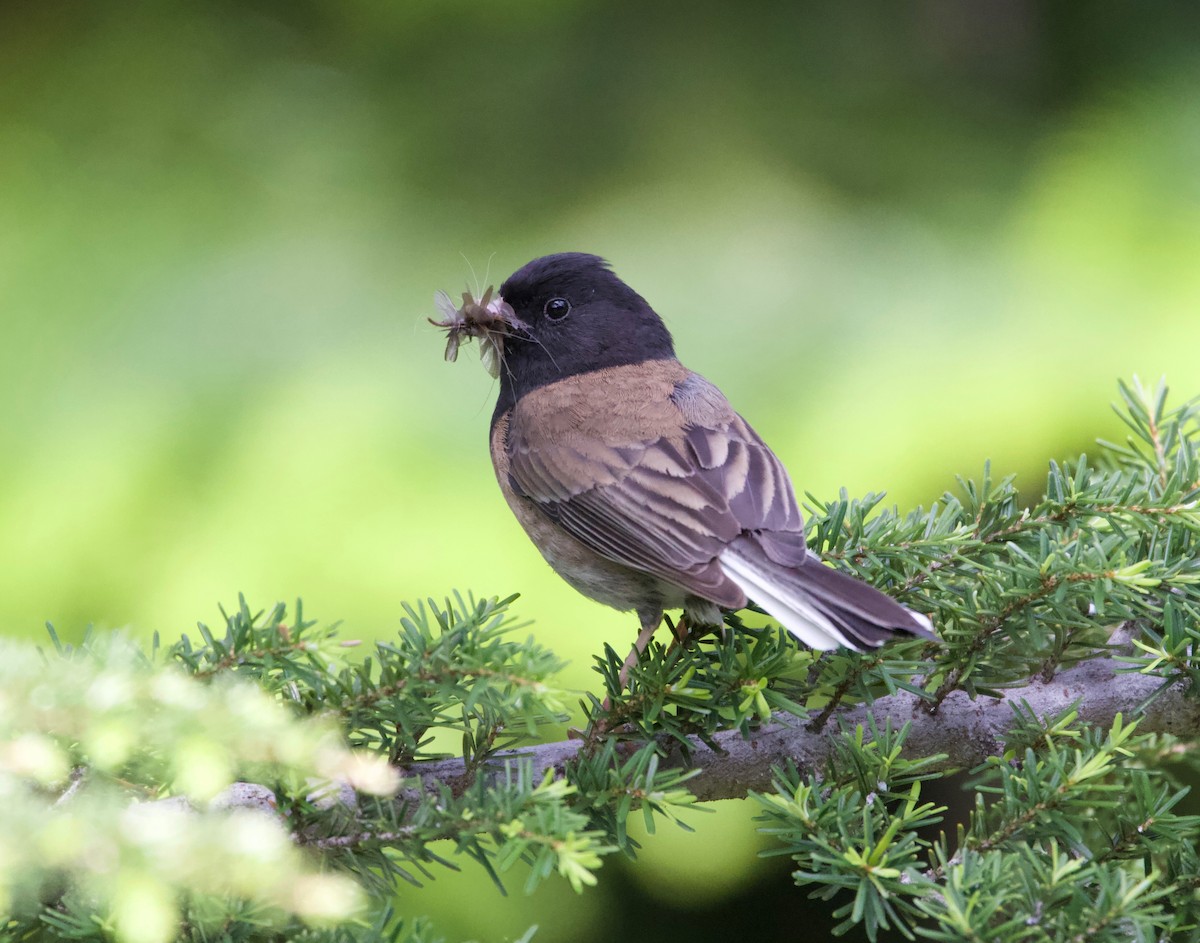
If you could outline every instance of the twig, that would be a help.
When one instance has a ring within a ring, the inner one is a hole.
[[[1167,732],[1189,737],[1200,733],[1200,698],[1189,697],[1186,684],[1176,683],[1154,696],[1164,683],[1160,677],[1132,672],[1113,656],[1085,661],[1058,673],[1049,683],[1037,680],[994,697],[980,696],[974,699],[960,689],[948,693],[935,715],[927,712],[921,699],[905,691],[837,712],[833,718],[849,729],[861,725],[869,731],[872,718],[879,727],[910,725],[904,753],[915,758],[944,753],[947,757],[928,769],[971,768],[1002,751],[1004,737],[1016,720],[1014,706],[1023,702],[1040,717],[1058,714],[1077,704],[1081,721],[1107,727],[1118,713],[1140,717],[1139,732]],[[799,726],[776,723],[763,727],[747,740],[734,730],[715,735],[716,750],[693,737],[688,764],[679,748],[671,748],[659,768],[695,766],[703,770],[687,784],[700,801],[744,797],[748,790],[767,790],[771,787],[772,768],[790,759],[802,774],[821,772],[833,753],[835,738]],[[526,757],[532,762],[536,776],[551,768],[561,772],[580,750],[580,741],[564,741],[497,753],[488,766],[499,770],[507,758]],[[401,774],[433,781],[452,781],[464,774],[462,760],[444,760],[402,767]],[[1138,714],[1138,707],[1149,699],[1150,703]]]

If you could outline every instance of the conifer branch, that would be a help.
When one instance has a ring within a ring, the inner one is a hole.
[[[1045,939],[1179,938],[1199,923],[1200,818],[1178,811],[1188,789],[1172,768],[1200,766],[1188,743],[1200,740],[1200,411],[1195,403],[1167,409],[1165,387],[1122,386],[1121,417],[1133,432],[1125,445],[1104,444],[1099,459],[1050,464],[1043,494],[1029,503],[1009,479],[965,480],[933,506],[901,514],[873,495],[809,504],[809,538],[815,552],[931,616],[941,641],[900,640],[868,655],[809,651],[763,620],[730,614],[724,634],[683,645],[651,644],[623,682],[621,655],[607,648],[596,662],[601,687],[583,703],[588,739],[543,743],[568,717],[569,696],[553,684],[562,662],[535,638],[516,635],[507,599],[461,597],[406,608],[399,630],[349,658],[358,643],[282,607],[254,613],[243,601],[223,629],[115,661],[93,638],[48,660],[14,648],[0,663],[12,742],[0,749],[0,792],[21,797],[4,820],[20,855],[0,855],[0,894],[16,901],[22,928],[53,924],[66,938],[99,942],[104,921],[137,912],[152,888],[162,915],[181,919],[197,943],[218,923],[254,937],[262,904],[281,910],[293,929],[309,903],[298,845],[318,855],[343,889],[349,876],[377,902],[393,899],[396,880],[417,884],[454,863],[441,856],[447,842],[499,883],[520,869],[528,889],[556,872],[578,890],[596,882],[604,855],[633,847],[625,823],[636,810],[651,824],[704,800],[748,796],[761,806],[760,830],[796,861],[795,879],[828,901],[842,929],[860,924],[871,940],[888,927],[938,940],[981,939],[1020,943],[1031,926]],[[119,825],[130,802],[149,816],[175,816],[190,840],[137,848],[149,863],[138,885],[97,885],[88,854],[68,866],[86,892],[40,903],[61,881],[61,868],[28,855],[68,817],[100,824],[114,849],[158,834]],[[283,856],[269,888],[252,871],[225,897],[228,853],[207,844],[227,817],[272,835]],[[920,799],[924,782],[969,769],[976,807],[931,840],[946,810]],[[364,940],[418,939],[423,931],[381,907]],[[170,869],[201,864],[214,876],[212,886],[184,887]],[[324,747],[334,728],[354,752]],[[334,783],[312,785],[337,755]],[[246,787],[214,792],[236,775]],[[460,741],[456,757],[435,752]]]
[[[1085,661],[1063,670],[1047,681],[1037,677],[1024,686],[973,699],[960,689],[947,694],[935,712],[928,711],[926,699],[905,691],[836,711],[831,718],[838,729],[864,728],[868,740],[872,726],[897,730],[907,725],[903,755],[913,757],[939,756],[925,768],[932,772],[974,768],[989,758],[1002,755],[1006,738],[1024,712],[1050,718],[1075,709],[1081,722],[1107,728],[1118,714],[1138,716],[1140,733],[1165,733],[1184,738],[1200,737],[1200,702],[1187,682],[1165,683],[1160,676],[1132,671],[1125,655],[1114,654]],[[770,788],[773,768],[791,763],[802,776],[821,776],[838,749],[838,739],[780,714],[771,723],[754,730],[747,739],[739,730],[723,731],[706,740],[694,736],[686,748],[676,743],[667,747],[659,769],[697,770],[687,788],[700,801],[735,798]],[[580,740],[567,740],[493,754],[490,764],[493,768],[519,758],[528,761],[538,776],[550,771],[561,775],[579,754]],[[455,759],[416,764],[398,771],[404,776],[420,776],[424,781],[451,782],[464,775],[464,762]],[[631,740],[616,751],[632,754],[640,744]]]

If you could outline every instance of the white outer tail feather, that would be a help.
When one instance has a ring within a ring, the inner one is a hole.
[[[771,579],[771,575],[732,547],[725,550],[718,558],[718,563],[724,573],[750,598],[778,621],[790,633],[811,649],[826,651],[844,647],[852,649],[861,648],[847,639],[833,622],[799,594]]]
[[[925,614],[909,609],[910,615],[923,627],[932,635],[934,635],[934,628],[931,618]]]

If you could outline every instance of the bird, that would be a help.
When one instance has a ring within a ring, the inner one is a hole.
[[[803,519],[788,472],[774,453],[713,383],[684,366],[676,357],[672,335],[656,311],[598,255],[567,251],[534,259],[478,298],[466,291],[459,306],[442,292],[436,298],[445,318],[431,322],[447,332],[446,360],[454,360],[463,339],[478,338],[485,367],[500,381],[490,427],[490,449],[497,481],[509,508],[546,561],[574,589],[596,601],[637,615],[640,634],[621,671],[621,685],[669,611],[682,610],[678,632],[700,634],[721,627],[724,613],[755,603],[805,646],[817,650],[873,650],[896,636],[935,639],[931,620],[866,583],[824,563],[807,547]]]

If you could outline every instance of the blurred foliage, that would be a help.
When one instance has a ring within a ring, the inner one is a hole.
[[[377,940],[426,940],[425,930],[377,903],[362,923],[364,896],[348,873],[386,900],[398,878],[417,884],[432,865],[450,865],[431,843],[452,838],[457,853],[477,859],[496,882],[519,861],[529,865],[528,887],[556,870],[577,890],[590,883],[607,845],[564,801],[575,788],[550,776],[531,780],[527,765],[515,764],[502,781],[411,784],[408,793],[396,800],[399,779],[383,758],[412,764],[423,756],[430,727],[462,731],[468,773],[516,733],[528,737],[554,712],[557,693],[542,680],[558,664],[530,639],[511,643],[504,601],[458,602],[457,607],[412,610],[399,639],[375,645],[376,659],[347,664],[335,629],[304,621],[285,623],[283,607],[255,614],[242,602],[219,635],[201,626],[201,645],[185,638],[147,657],[112,635],[47,659],[28,646],[7,642],[0,664],[4,694],[0,704],[0,792],[6,797],[0,831],[0,910],[4,939],[116,939],[125,943],[322,937],[297,922],[346,925],[327,939]],[[345,751],[335,730],[341,733],[379,756]],[[326,865],[318,871],[310,858],[319,852]],[[230,782],[239,775],[266,788]]]
[[[320,922],[346,919],[362,908],[365,896],[346,875],[322,874],[294,845],[268,788],[237,803],[227,788],[236,776],[302,793],[319,780],[350,783],[368,793],[394,791],[396,777],[381,761],[349,755],[329,722],[299,721],[259,688],[222,678],[206,686],[154,663],[119,637],[91,638],[79,649],[60,648],[58,658],[47,658],[25,644],[4,642],[0,656],[0,911],[5,939],[35,938],[38,928],[64,938],[114,938],[131,943],[161,943],[175,938],[185,897],[205,933],[221,925],[230,911],[216,902],[227,898],[269,925],[293,915]]]
[[[852,8],[768,2],[674,6],[535,0],[500,6],[465,0],[402,3],[258,0],[187,5],[45,2],[0,4],[0,441],[0,619],[6,633],[34,638],[47,618],[77,641],[88,622],[176,634],[236,587],[256,600],[304,596],[363,636],[405,600],[463,585],[524,591],[524,608],[570,662],[563,683],[587,687],[589,656],[606,643],[623,649],[636,627],[564,587],[526,543],[495,491],[483,441],[493,391],[482,371],[445,369],[425,321],[434,289],[498,280],[535,255],[569,248],[600,252],[668,318],[686,362],[720,384],[813,495],[888,493],[901,508],[930,502],[950,485],[947,470],[993,466],[1017,473],[1015,502],[1037,496],[1044,456],[1076,454],[1096,435],[1116,436],[1098,408],[1116,375],[1169,376],[1196,389],[1200,291],[1200,136],[1191,97],[1200,71],[1200,15],[1191,3],[1160,4],[1152,17],[1131,5],[878,3]],[[696,864],[687,883],[642,866],[626,878],[702,905],[734,892],[755,864],[741,809],[725,807],[722,856],[697,852],[684,832],[655,839]],[[617,903],[538,896],[573,940],[597,939],[617,924],[632,939],[636,885]],[[448,901],[453,936],[492,934],[498,925]],[[748,905],[745,920],[790,926],[795,902]],[[533,921],[514,897],[504,923],[518,937]],[[465,883],[448,898],[489,892]]]

